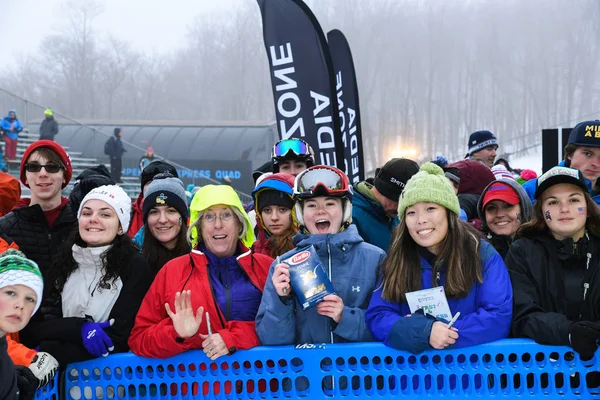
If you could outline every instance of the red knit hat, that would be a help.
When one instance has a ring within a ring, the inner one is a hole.
[[[54,141],[48,140],[38,140],[30,145],[25,151],[22,158],[20,168],[20,179],[23,184],[28,187],[30,186],[26,182],[26,177],[25,164],[32,153],[36,150],[43,147],[48,148],[57,154],[65,168],[64,173],[65,182],[63,183],[62,188],[67,186],[72,176],[72,168],[71,161],[64,148]]]

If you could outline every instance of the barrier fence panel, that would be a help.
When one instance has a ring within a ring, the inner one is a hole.
[[[149,359],[127,354],[118,354],[106,358],[68,365],[65,379],[66,399],[117,399],[130,398],[173,399],[328,399],[370,398],[381,399],[401,397],[411,399],[456,398],[496,399],[501,398],[553,398],[575,399],[600,398],[600,393],[588,388],[600,384],[600,373],[595,361],[584,363],[567,347],[540,346],[529,340],[521,339],[509,339],[469,348],[426,352],[416,355],[388,348],[379,343],[269,347],[260,347],[211,361],[200,351],[190,351],[169,359]]]
[[[52,381],[51,381],[42,388],[41,388],[36,391],[35,398],[37,400],[59,400],[59,377],[57,373]]]

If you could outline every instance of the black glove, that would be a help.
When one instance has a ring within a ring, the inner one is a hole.
[[[571,324],[569,328],[569,337],[571,346],[580,356],[581,360],[586,361],[592,359],[598,347],[597,342],[600,337],[600,323],[587,321],[579,321]]]
[[[19,390],[19,400],[33,400],[40,382],[35,376],[31,370],[27,367],[21,366],[15,366],[15,370],[17,374],[17,383]]]

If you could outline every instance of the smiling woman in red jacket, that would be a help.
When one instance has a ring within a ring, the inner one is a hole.
[[[192,349],[202,349],[213,360],[241,349],[248,349],[259,345],[254,322],[270,265],[273,259],[265,255],[254,253],[247,248],[255,241],[250,222],[235,191],[229,186],[207,185],[197,192],[190,207],[192,223],[188,235],[193,249],[191,253],[171,260],[158,273],[139,310],[129,341],[130,348],[135,354],[146,357],[167,358]],[[209,315],[212,327],[211,335],[205,321],[205,312]]]

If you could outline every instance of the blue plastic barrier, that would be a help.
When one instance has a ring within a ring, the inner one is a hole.
[[[364,398],[383,399],[401,397],[411,399],[456,398],[496,399],[501,398],[600,398],[588,389],[585,379],[598,380],[600,374],[594,359],[587,367],[569,347],[540,346],[529,340],[521,339],[508,339],[489,344],[456,350],[430,351],[416,355],[391,349],[379,343],[269,347],[260,347],[210,361],[201,351],[191,351],[169,359],[149,359],[127,354],[114,355],[107,358],[69,365],[66,372],[65,387],[67,400],[135,398],[168,399],[281,399]]]
[[[45,387],[41,388],[36,391],[35,400],[59,400],[59,378],[58,373],[51,382],[50,381]]]

